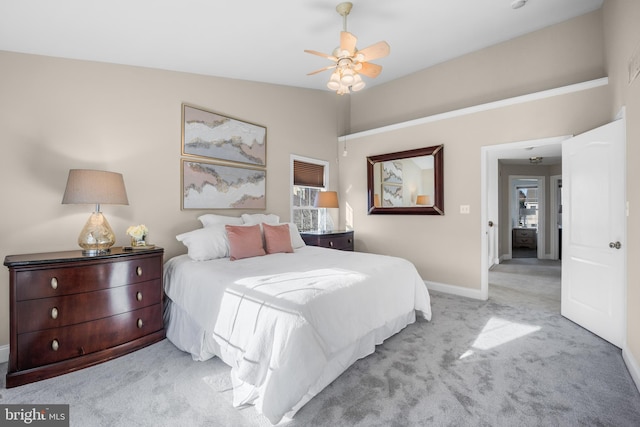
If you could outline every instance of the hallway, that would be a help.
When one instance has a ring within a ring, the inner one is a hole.
[[[561,261],[549,260],[540,260],[536,258],[515,258],[494,266],[489,270],[489,298],[499,295],[506,296],[515,301],[520,301],[527,304],[535,304],[540,308],[555,314],[560,314],[561,294]]]

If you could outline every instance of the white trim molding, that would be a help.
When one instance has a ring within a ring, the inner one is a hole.
[[[480,300],[486,300],[487,298],[483,296],[480,290],[478,289],[467,288],[459,286],[446,284],[424,280],[425,284],[428,290],[432,291],[431,290],[444,293],[475,299]]]
[[[637,389],[640,391],[640,366],[631,353],[625,343],[622,348],[622,353],[623,359],[632,378],[635,383]]]
[[[2,345],[4,346],[0,346],[0,363],[3,363],[8,362],[9,358],[9,353],[10,353],[9,349],[9,345]]]
[[[495,109],[562,95],[586,90],[602,86],[608,85],[608,77],[601,78],[587,81],[537,92],[468,107],[454,110],[425,117],[394,124],[346,135],[340,137],[344,142],[372,135],[384,133],[447,119]]]

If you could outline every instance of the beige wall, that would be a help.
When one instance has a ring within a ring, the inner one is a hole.
[[[130,224],[146,223],[150,230],[150,240],[166,249],[165,258],[185,251],[174,235],[200,226],[196,219],[203,211],[180,211],[181,102],[186,102],[267,127],[267,210],[289,220],[289,153],[330,161],[330,183],[335,190],[338,186],[335,142],[337,131],[334,93],[131,67],[0,52],[0,178],[3,202],[0,225],[0,258],[14,254],[77,249],[76,237],[92,211],[92,206],[60,205],[70,168],[99,168],[123,173],[130,206],[103,205],[102,209],[116,234],[118,246],[127,242],[125,231]],[[8,344],[8,273],[0,274],[0,346]]]
[[[636,369],[640,369],[640,266],[637,261],[640,257],[640,190],[637,185],[640,181],[640,169],[637,165],[640,154],[640,78],[629,84],[628,62],[634,52],[640,56],[640,2],[633,0],[605,0],[603,10],[605,43],[608,75],[610,79],[613,97],[610,113],[615,115],[622,106],[626,106],[627,140],[627,198],[630,208],[627,223],[627,324],[627,347],[635,361]],[[640,378],[636,378],[637,385]]]
[[[352,97],[351,132],[356,132],[466,107],[549,89],[606,76],[603,44],[601,11],[596,11],[574,19],[438,65],[393,82],[356,93]]]
[[[607,122],[611,119],[608,86],[595,89],[434,122],[350,140],[348,144],[348,156],[340,158],[341,199],[352,210],[357,250],[402,256],[415,263],[424,280],[479,290],[481,283],[481,246],[480,202],[481,146],[572,134],[578,134]],[[597,11],[575,19],[454,60],[399,80],[355,94],[352,98],[351,129],[357,131],[389,124],[389,117],[399,122],[431,114],[435,114],[484,102],[488,102],[605,76],[601,11]],[[366,182],[366,156],[435,145],[444,144],[445,216],[429,216],[367,215]],[[471,212],[468,216],[459,213],[459,205],[470,205]]]

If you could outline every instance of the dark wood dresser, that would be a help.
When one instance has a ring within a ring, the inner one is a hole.
[[[109,254],[91,256],[83,255],[81,251],[73,251],[6,256],[4,263],[10,271],[10,352],[6,383],[9,388],[67,373],[103,362],[164,339],[162,274],[164,249],[125,250],[121,248],[112,248]]]
[[[354,234],[353,230],[343,231],[313,232],[300,232],[301,236],[307,245],[350,251],[354,251]]]
[[[512,247],[517,248],[524,248],[537,249],[537,230],[532,228],[531,229],[521,228],[516,228],[512,230]]]

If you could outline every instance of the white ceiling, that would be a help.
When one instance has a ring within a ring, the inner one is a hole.
[[[230,1],[176,0],[0,0],[0,50],[156,68],[324,90],[330,72],[309,76],[305,74],[331,64],[327,59],[302,52],[307,49],[330,53],[338,44],[343,18],[334,10],[340,0],[236,0]],[[353,9],[348,17],[348,30],[358,37],[360,49],[385,39],[391,46],[391,55],[373,62],[383,66],[382,74],[375,80],[364,78],[368,86],[384,83],[459,56],[577,16],[598,9],[604,0],[529,0],[525,6],[516,10],[511,8],[511,0],[353,0]]]

